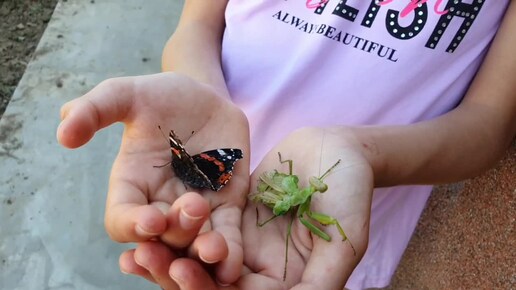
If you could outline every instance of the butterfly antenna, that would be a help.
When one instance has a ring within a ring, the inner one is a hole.
[[[189,136],[188,140],[186,140],[187,143],[189,139],[194,135],[195,131],[193,131],[195,130],[191,131],[191,135]]]
[[[162,168],[171,164],[171,161],[168,162],[162,165],[156,165],[152,167],[156,168]],[[168,139],[164,133],[160,125],[158,125],[158,129],[159,129],[162,135],[168,143]]]
[[[168,144],[168,139],[161,127],[162,126],[158,125],[158,129],[159,129],[162,135],[167,142]]]

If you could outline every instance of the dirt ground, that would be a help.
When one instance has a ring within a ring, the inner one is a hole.
[[[51,16],[55,6],[58,0],[1,0],[0,3],[0,111],[0,117],[2,116],[16,87],[26,68]]]

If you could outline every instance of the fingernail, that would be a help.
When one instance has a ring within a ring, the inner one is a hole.
[[[143,261],[141,261],[141,257],[139,257],[136,255],[135,254],[134,259],[135,263],[139,266],[147,270],[147,271],[151,271],[149,270],[150,266],[149,263],[150,263],[148,259],[143,258]]]
[[[225,287],[231,286],[229,285],[231,284],[223,283],[217,279],[215,279],[217,284],[220,286]]]
[[[140,236],[143,236],[148,237],[157,235],[159,233],[152,233],[146,230],[141,226],[137,224],[135,227],[135,229],[136,233]]]
[[[204,258],[200,253],[199,255],[199,259],[201,259],[204,263],[209,264],[213,264],[218,262],[220,261],[215,260],[211,260]]]
[[[125,271],[122,269],[120,269],[121,273],[127,275],[131,274],[130,273]]]
[[[181,208],[179,220],[181,228],[188,230],[199,226],[199,222],[203,217],[201,216],[197,216],[199,217],[192,216],[187,213],[182,209]]]
[[[174,276],[169,274],[169,276],[170,276],[173,281],[174,279],[174,281],[177,285],[181,285],[182,284],[182,280],[177,278],[177,277]]]

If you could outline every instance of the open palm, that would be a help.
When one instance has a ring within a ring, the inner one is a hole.
[[[182,248],[189,245],[209,216],[209,228],[216,230],[206,239],[220,241],[221,247],[227,247],[228,255],[217,253],[208,260],[230,259],[228,263],[219,263],[220,280],[234,281],[239,274],[242,256],[240,227],[242,212],[248,188],[249,140],[247,120],[242,112],[212,88],[172,72],[154,75],[113,79],[103,82],[87,94],[64,105],[61,114],[62,122],[58,130],[58,139],[65,147],[76,148],[86,143],[96,131],[115,122],[123,122],[125,126],[120,149],[112,168],[105,218],[106,228],[112,239],[121,242],[142,242],[158,238],[169,247]],[[159,130],[158,125],[165,130],[174,130],[182,140],[188,152],[192,154],[219,148],[240,148],[245,157],[236,164],[233,177],[226,187],[216,193],[210,190],[200,191],[204,198],[189,194],[181,204],[175,201],[188,191],[182,181],[175,177],[170,168],[153,168],[171,161],[171,154],[168,142]],[[151,280],[159,280],[149,272],[139,274]],[[124,264],[135,252],[129,252],[123,255]],[[223,239],[217,239],[217,235],[221,235]]]

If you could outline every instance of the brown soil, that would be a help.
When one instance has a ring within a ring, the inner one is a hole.
[[[56,4],[58,0],[2,0],[0,3],[0,110],[0,119],[3,114],[15,89],[27,66],[49,20]]]
[[[503,159],[493,168],[481,176],[460,183],[437,187],[433,193],[405,254],[389,289],[395,290],[416,289],[516,289],[516,271],[514,266],[516,259],[516,221],[516,140]]]

